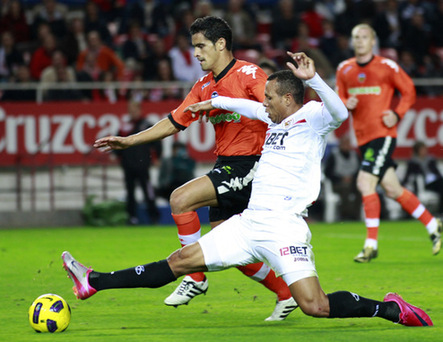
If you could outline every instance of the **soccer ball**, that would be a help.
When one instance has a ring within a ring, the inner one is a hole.
[[[61,297],[55,294],[48,293],[40,296],[33,302],[29,309],[29,321],[32,328],[37,332],[48,332],[52,333],[57,332],[63,332],[69,325],[71,317],[71,310],[67,302]]]

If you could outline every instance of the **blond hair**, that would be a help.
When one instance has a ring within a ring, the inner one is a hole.
[[[351,34],[352,37],[356,31],[360,29],[368,29],[371,33],[373,38],[376,39],[377,35],[375,31],[370,25],[365,23],[362,23],[357,25],[352,29]]]

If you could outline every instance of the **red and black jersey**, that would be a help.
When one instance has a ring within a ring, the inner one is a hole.
[[[344,61],[338,66],[336,77],[336,85],[338,94],[344,103],[353,95],[357,96],[358,102],[357,107],[352,111],[353,125],[359,147],[375,139],[388,136],[396,138],[397,134],[396,126],[389,128],[384,125],[382,119],[384,111],[391,109],[391,103],[396,89],[401,94],[401,98],[397,106],[393,110],[402,118],[415,101],[416,93],[413,82],[403,69],[395,62],[389,59],[378,56],[374,56],[370,62],[364,65],[358,64],[355,57]]]
[[[256,65],[248,62],[234,59],[218,77],[214,77],[212,72],[204,76],[196,82],[188,95],[180,106],[171,112],[170,118],[176,127],[184,129],[199,118],[193,118],[191,112],[184,112],[185,108],[192,104],[210,99],[217,96],[225,96],[235,98],[243,98],[261,102],[264,100],[264,90],[267,78],[266,73]],[[216,145],[215,154],[218,156],[235,156],[260,155],[265,136],[267,125],[259,120],[252,120],[242,116],[240,114],[218,109],[213,109],[209,115],[209,120],[213,123],[215,131]]]

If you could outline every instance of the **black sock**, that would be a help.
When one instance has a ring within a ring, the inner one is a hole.
[[[93,271],[89,275],[89,284],[98,291],[101,290],[115,288],[133,288],[140,287],[155,288],[163,286],[171,282],[177,280],[169,266],[167,260],[161,260],[161,261],[135,267],[110,273],[101,273]]]
[[[330,313],[329,318],[367,317],[380,317],[395,322],[399,321],[400,310],[398,306],[395,302],[381,302],[365,298],[353,293],[345,291],[339,291],[328,295],[329,299]]]

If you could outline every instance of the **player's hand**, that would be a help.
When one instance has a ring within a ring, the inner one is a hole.
[[[103,152],[107,152],[113,150],[120,150],[125,149],[131,146],[128,139],[126,137],[114,136],[109,136],[96,140],[92,147],[94,147],[100,149],[102,149]]]
[[[383,116],[382,119],[385,126],[389,128],[394,127],[398,122],[398,118],[396,114],[391,110],[387,110],[383,112]]]
[[[346,104],[345,104],[348,110],[353,110],[357,107],[358,101],[357,97],[354,95],[347,99]]]
[[[303,52],[297,53],[293,53],[288,51],[287,54],[295,61],[296,65],[290,62],[285,63],[297,78],[304,80],[308,80],[315,76],[315,72],[316,72],[315,68],[314,61],[310,58]]]
[[[203,117],[206,116],[206,123],[209,119],[209,114],[210,110],[216,108],[212,106],[212,100],[206,100],[208,101],[204,101],[197,103],[193,104],[185,108],[184,111],[191,111],[192,115],[193,119],[194,118],[198,115],[198,121],[200,124],[203,120]]]

